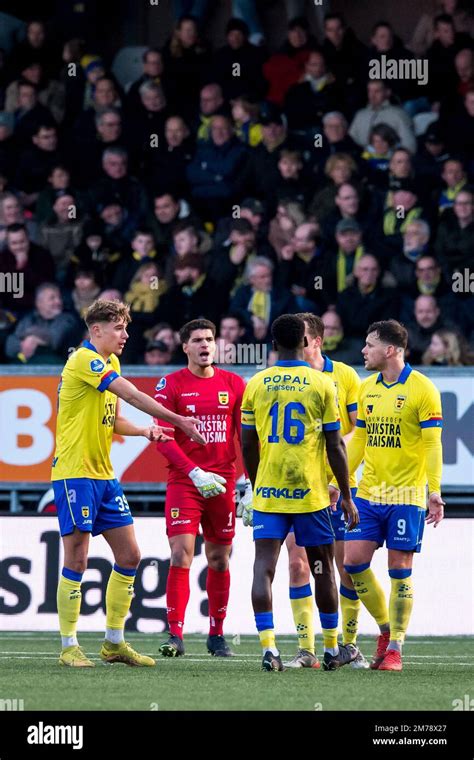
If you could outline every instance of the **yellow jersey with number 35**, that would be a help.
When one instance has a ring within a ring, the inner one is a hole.
[[[113,353],[106,362],[89,341],[84,341],[81,347],[72,353],[64,367],[58,389],[58,407],[56,429],[56,448],[52,466],[51,481],[72,478],[107,479],[115,479],[110,456],[114,428],[117,396],[108,390],[109,384],[121,374],[119,360]]]
[[[327,507],[329,502],[326,463],[325,431],[340,430],[340,425],[334,383],[323,373],[311,368],[307,361],[278,361],[273,367],[258,372],[247,384],[242,401],[242,427],[256,429],[260,443],[260,459],[253,496],[253,507],[258,511],[282,513],[305,513],[317,511]]]

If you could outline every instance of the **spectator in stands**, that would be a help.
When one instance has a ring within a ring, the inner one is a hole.
[[[449,208],[453,208],[455,199],[457,195],[467,184],[467,179],[462,162],[458,159],[450,158],[443,164],[442,177],[444,183],[444,187],[437,200],[438,210],[440,214]]]
[[[393,155],[393,152],[399,141],[397,133],[389,126],[382,122],[371,129],[368,143],[361,155],[363,166],[362,170],[365,175],[370,186],[380,187],[384,185],[384,181],[388,175],[390,161]]]
[[[221,358],[226,356],[226,350],[230,346],[235,346],[245,336],[245,328],[239,315],[230,312],[223,315],[220,320],[218,335],[216,340],[217,346],[217,350],[219,357],[219,363],[223,363]]]
[[[452,16],[448,14],[439,14],[434,20],[434,39],[432,44],[428,49],[426,53],[429,69],[429,77],[428,84],[431,94],[431,99],[436,102],[441,102],[445,105],[456,103],[458,97],[457,84],[457,76],[454,63],[457,53],[464,48],[472,48],[472,39],[466,34],[456,32]]]
[[[340,293],[337,300],[337,310],[341,318],[345,334],[350,337],[365,338],[368,326],[373,322],[381,319],[398,318],[399,308],[398,295],[394,288],[387,288],[382,286],[380,280],[381,271],[379,262],[373,255],[365,254],[359,259],[354,268],[354,276],[355,282]]]
[[[167,77],[172,85],[169,92],[171,100],[170,107],[187,121],[193,119],[198,106],[198,94],[205,78],[210,61],[210,52],[206,43],[200,38],[196,20],[191,16],[182,16],[177,23],[170,38],[163,49],[163,62]]]
[[[29,207],[34,206],[38,198],[39,192],[43,189],[54,166],[62,162],[62,156],[58,149],[58,136],[56,127],[40,122],[32,135],[30,145],[20,153],[15,178],[15,185],[20,191],[22,200],[25,206]]]
[[[171,361],[168,363],[177,364],[183,364],[185,356],[181,348],[178,335],[173,329],[171,325],[167,322],[160,322],[145,332],[145,338],[150,342],[158,342],[162,343],[166,346],[167,352],[171,357]]]
[[[18,198],[13,193],[8,192],[0,194],[0,250],[4,250],[7,246],[7,231],[9,226],[15,224],[20,224],[24,225],[29,239],[33,242],[38,243],[38,228],[36,222],[31,218],[27,217]]]
[[[139,180],[129,174],[128,167],[128,156],[127,151],[119,147],[111,147],[105,149],[102,155],[102,175],[92,186],[89,193],[91,208],[94,213],[107,202],[113,199],[126,209],[131,222],[136,225],[140,224],[146,216],[148,205],[145,191]]]
[[[134,320],[138,314],[143,315],[153,316],[159,304],[160,297],[166,289],[166,286],[156,263],[152,260],[140,265],[131,280],[129,287],[124,296],[125,302],[129,304]]]
[[[442,183],[441,175],[443,167],[445,161],[450,158],[450,154],[447,148],[447,140],[445,132],[438,120],[430,125],[420,140],[421,146],[414,158],[414,167],[416,176],[422,184],[429,183],[430,186],[441,191]]]
[[[249,30],[245,21],[237,18],[231,18],[228,22],[226,28],[226,45],[220,48],[214,53],[212,67],[218,82],[221,86],[225,99],[229,101],[240,96],[245,95],[255,99],[260,99],[264,97],[266,90],[266,85],[262,72],[264,57],[262,49],[249,42]],[[234,75],[237,63],[239,76]]]
[[[115,275],[113,281],[112,286],[123,292],[127,290],[133,278],[137,271],[142,265],[157,261],[158,257],[153,236],[150,230],[143,228],[137,228],[131,242],[131,252],[120,261]]]
[[[18,84],[18,90],[17,105],[14,112],[15,132],[15,136],[19,145],[23,147],[28,144],[32,136],[36,133],[41,125],[55,126],[51,112],[43,105],[39,101],[37,88],[31,82],[23,81]]]
[[[276,183],[271,194],[266,199],[265,206],[267,218],[271,218],[274,214],[279,201],[289,201],[305,207],[308,196],[308,185],[303,176],[303,165],[301,154],[297,151],[284,149],[280,151],[278,163],[278,173]]]
[[[194,157],[187,169],[187,177],[191,187],[191,194],[195,207],[205,221],[215,222],[222,215],[230,211],[232,203],[236,203],[241,199],[244,187],[243,178],[248,158],[246,149],[234,134],[230,119],[224,116],[213,116],[211,122],[211,138],[208,143],[204,142],[199,143]]]
[[[321,317],[324,327],[324,336],[322,350],[326,354],[334,361],[342,361],[351,365],[358,365],[362,364],[361,348],[364,342],[359,339],[345,337],[341,319],[338,313],[334,310],[327,310]]]
[[[474,84],[472,89],[468,90],[464,97],[462,105],[456,114],[450,115],[447,141],[451,150],[461,154],[468,168],[470,180],[474,182]]]
[[[412,121],[410,117],[401,107],[392,105],[390,101],[391,90],[384,81],[370,80],[367,85],[368,106],[357,111],[350,126],[349,134],[362,149],[367,145],[372,127],[382,122],[392,127],[399,136],[401,145],[413,153],[416,151],[416,139],[414,134]]]
[[[422,357],[422,364],[434,366],[459,366],[472,365],[474,362],[474,357],[468,350],[465,341],[460,333],[446,329],[440,329],[432,334],[430,343]]]
[[[262,130],[262,126],[259,121],[259,115],[260,111],[258,103],[251,101],[246,95],[236,97],[232,102],[232,117],[236,134],[242,142],[250,147],[254,147],[260,143],[263,137]]]
[[[112,106],[95,111],[95,123],[96,129],[93,136],[86,131],[84,135],[77,135],[72,148],[72,154],[75,183],[81,188],[87,188],[100,177],[103,152],[106,148],[123,146],[124,141],[122,115],[119,109]]]
[[[321,244],[319,225],[315,221],[298,225],[290,242],[281,249],[278,271],[279,280],[293,295],[296,308],[300,311],[319,311],[321,303],[327,300],[326,290],[321,287],[317,279],[322,279],[325,272],[325,261]]]
[[[198,141],[209,141],[211,136],[211,121],[213,116],[220,115],[229,116],[228,106],[225,103],[221,86],[216,83],[211,83],[206,85],[201,89],[200,96],[200,109],[197,126],[195,125],[194,131],[197,135]]]
[[[360,225],[354,219],[343,219],[336,224],[335,237],[335,246],[328,251],[325,258],[324,271],[324,290],[327,295],[326,300],[330,303],[336,303],[337,295],[353,284],[355,267],[360,258],[364,255],[365,251],[362,241],[362,231]]]
[[[275,217],[270,221],[268,239],[273,248],[276,253],[279,260],[281,259],[281,252],[284,246],[290,243],[293,237],[297,226],[303,223],[305,219],[304,211],[301,205],[291,202],[280,202],[277,208]]]
[[[347,154],[356,160],[360,157],[360,148],[348,133],[349,125],[344,115],[338,111],[332,111],[325,114],[322,119],[322,145],[315,153],[314,159],[316,169],[320,174],[329,157],[338,154]]]
[[[76,139],[84,141],[93,141],[96,131],[96,114],[103,111],[104,109],[114,107],[120,110],[121,106],[121,100],[117,85],[113,77],[109,75],[104,75],[99,77],[95,83],[92,98],[91,105],[83,111],[82,111],[74,125],[74,132]]]
[[[69,129],[73,123],[74,124],[82,109],[84,101],[84,92],[86,84],[86,79],[83,68],[80,62],[84,54],[84,41],[76,37],[66,41],[63,47],[62,57],[63,65],[59,74],[59,80],[64,89],[65,97],[65,113],[63,122],[63,126]],[[76,76],[70,75],[73,70]]]
[[[286,288],[280,288],[274,283],[273,274],[274,267],[271,261],[263,257],[256,257],[248,262],[244,278],[248,284],[243,284],[238,288],[230,306],[231,311],[239,315],[246,328],[246,339],[253,342],[266,343],[269,339],[269,331],[271,323],[279,316],[284,313],[292,313],[296,311],[296,305],[293,297]]]
[[[463,7],[463,3],[458,0],[438,0],[437,5],[438,7],[435,13],[424,12],[419,19],[415,27],[410,45],[408,45],[416,56],[423,56],[434,40],[434,35],[435,31],[434,26],[435,17],[441,13],[447,14],[451,16],[453,20],[455,31],[470,34],[472,37],[474,33],[474,18],[471,11]]]
[[[149,341],[146,345],[143,358],[143,363],[148,366],[161,366],[168,365],[173,363],[172,358],[173,360],[172,354],[167,345],[161,340],[156,340],[152,341]]]
[[[152,206],[154,211],[148,215],[147,222],[148,226],[152,232],[158,248],[164,252],[172,245],[172,233],[174,225],[181,220],[186,219],[192,224],[197,227],[202,227],[199,218],[191,210],[188,203],[172,191],[166,191],[162,193],[159,192],[154,196]]]
[[[164,194],[168,191],[182,197],[188,195],[188,187],[186,177],[187,168],[194,154],[194,143],[187,125],[180,116],[172,116],[166,120],[164,129],[165,133],[165,140],[159,144],[158,148],[149,152],[143,171],[145,180],[152,196]]]
[[[35,296],[35,310],[21,319],[16,326],[14,332],[7,339],[5,348],[6,354],[11,361],[32,364],[63,364],[67,356],[68,348],[75,346],[80,335],[78,321],[74,315],[63,310],[63,303],[58,285],[46,282],[37,288]]]
[[[40,226],[40,243],[52,256],[54,263],[57,283],[64,284],[68,267],[74,251],[82,241],[83,222],[78,216],[76,202],[74,196],[66,191],[58,191],[56,199],[53,205],[53,215]]]
[[[248,187],[250,194],[263,200],[271,193],[278,179],[278,163],[281,150],[291,147],[287,140],[287,133],[286,120],[281,109],[266,101],[261,109],[262,140],[251,153],[248,169]]]
[[[299,82],[291,86],[286,94],[284,110],[287,116],[289,128],[296,130],[306,130],[320,126],[324,114],[335,109],[340,100],[340,93],[336,87],[334,75],[328,71],[323,54],[319,51],[311,51],[305,64],[304,73]]]
[[[18,92],[20,83],[25,81],[33,84],[37,89],[39,103],[46,107],[58,124],[62,122],[64,118],[65,108],[65,91],[63,85],[57,81],[45,78],[42,64],[34,58],[33,60],[24,62],[23,66],[20,70],[20,77],[12,82],[8,87],[5,94],[5,102],[4,107],[7,112],[13,113],[17,107],[18,101]]]
[[[74,308],[79,317],[83,318],[88,307],[99,297],[100,291],[100,287],[97,281],[94,269],[78,268],[74,277],[74,286],[71,295]]]
[[[338,88],[343,94],[342,100],[351,116],[362,103],[364,96],[364,85],[366,77],[366,62],[367,52],[365,47],[357,38],[352,30],[346,24],[342,15],[338,13],[326,13],[324,21],[324,37],[322,45],[322,49],[328,68],[335,77]]]
[[[369,238],[371,233],[370,228],[373,223],[373,221],[367,212],[363,211],[361,207],[361,199],[359,190],[353,183],[345,182],[338,186],[335,198],[335,206],[331,212],[326,216],[322,223],[322,235],[325,245],[329,247],[333,245],[335,232],[337,223],[343,219],[348,219],[357,221],[363,232],[364,239]]]
[[[326,176],[325,184],[315,195],[309,205],[308,210],[309,215],[315,218],[318,222],[322,222],[334,208],[335,204],[335,198],[340,185],[353,182],[357,171],[357,165],[355,161],[349,154],[343,153],[333,153],[327,160],[324,168],[324,172]]]
[[[203,256],[204,264],[206,271],[208,266],[209,258],[208,254],[212,245],[211,237],[203,230],[194,226],[190,218],[176,222],[173,227],[172,234],[172,245],[166,259],[164,267],[164,276],[168,286],[175,285],[175,280],[174,275],[176,260],[190,254],[198,254]]]
[[[409,224],[422,216],[423,210],[418,203],[418,190],[413,180],[407,179],[391,179],[390,191],[387,195],[386,204],[379,231],[377,254],[387,267],[393,256],[401,256],[403,252],[403,235]]]
[[[396,36],[391,25],[385,21],[379,21],[373,26],[370,45],[367,56],[369,63],[369,72],[374,60],[380,61],[383,57],[392,60],[413,60],[414,56],[403,44],[400,38]],[[420,96],[416,81],[402,76],[391,80],[391,89],[394,95],[402,101],[407,112],[412,115],[420,110],[429,110],[429,100]],[[421,108],[413,101],[421,97]]]
[[[48,251],[36,245],[29,240],[25,226],[21,224],[11,224],[7,230],[7,248],[0,252],[0,273],[10,273],[22,275],[22,289],[23,295],[19,298],[13,293],[0,293],[0,305],[4,308],[11,310],[14,314],[21,314],[29,310],[33,307],[36,288],[42,283],[54,280],[54,266],[52,258]]]
[[[128,247],[135,233],[137,225],[134,217],[131,217],[127,209],[123,204],[112,198],[106,198],[103,203],[100,203],[97,208],[99,217],[103,224],[104,242],[105,245],[117,251],[123,251]]]
[[[247,262],[257,257],[256,234],[248,219],[242,218],[233,220],[230,227],[228,239],[224,241],[222,245],[213,249],[209,267],[209,272],[218,287],[224,292],[233,296],[237,287],[241,284]]]
[[[56,75],[60,64],[60,52],[55,45],[52,39],[47,37],[45,24],[43,20],[35,19],[31,19],[28,23],[26,29],[26,37],[10,52],[9,61],[16,70],[22,68],[26,62],[37,61],[41,63],[46,75]]]
[[[441,263],[446,277],[451,278],[453,271],[462,270],[472,265],[474,246],[474,211],[473,207],[474,197],[473,191],[466,187],[457,194],[452,208],[445,211],[440,221],[435,242],[435,250],[437,257]]]
[[[421,363],[422,356],[430,344],[432,336],[436,331],[446,326],[442,318],[439,306],[435,297],[430,295],[419,295],[415,302],[414,311],[414,320],[407,325],[409,340],[408,344],[410,349],[409,357],[411,362],[415,364]]]
[[[289,21],[287,39],[280,51],[270,57],[263,65],[263,73],[269,87],[267,96],[268,100],[282,107],[287,92],[292,85],[298,82],[304,71],[304,67],[310,52],[317,49],[317,43],[310,33],[308,23],[304,17],[298,17]]]
[[[209,276],[205,273],[203,257],[199,254],[189,254],[185,257],[176,259],[175,270],[175,276],[177,284],[168,290],[160,301],[159,316],[169,322],[174,330],[178,330],[185,322],[205,316],[212,321],[217,322],[223,310],[224,300],[223,295]]]
[[[388,268],[393,275],[398,286],[403,289],[411,288],[416,286],[416,270],[418,262],[421,258],[429,254],[430,228],[429,224],[423,219],[415,219],[406,225],[405,229],[402,234],[403,242],[403,255],[396,255],[391,258],[388,264]]]
[[[156,48],[148,48],[143,54],[142,58],[143,64],[143,73],[130,87],[127,93],[127,107],[132,119],[136,109],[137,109],[141,103],[140,90],[141,85],[147,82],[151,82],[163,88],[166,96],[167,90],[167,79],[164,75],[164,71],[163,58],[160,50]]]
[[[458,79],[457,86],[457,92],[460,97],[464,98],[466,94],[474,88],[474,50],[466,48],[459,51],[454,59],[454,63]]]
[[[71,175],[69,170],[65,165],[58,163],[52,167],[46,183],[38,196],[35,208],[35,214],[36,222],[40,224],[50,218],[53,212],[53,206],[59,192],[70,191],[73,195],[77,195],[71,187]],[[82,205],[78,201],[78,207]]]
[[[90,220],[84,224],[83,233],[83,240],[73,253],[70,259],[70,264],[66,277],[67,284],[73,279],[78,270],[92,271],[100,286],[113,281],[122,253],[120,249],[113,248],[106,245],[103,224],[99,221]]]
[[[132,152],[136,161],[140,166],[145,165],[150,161],[159,148],[160,144],[163,145],[165,140],[165,124],[168,117],[167,103],[163,88],[152,81],[146,81],[141,85],[139,90],[140,102],[133,115],[129,120],[129,126],[127,134],[129,144],[132,148]]]

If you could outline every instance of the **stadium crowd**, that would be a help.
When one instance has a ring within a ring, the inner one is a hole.
[[[225,46],[213,50],[196,18],[181,16],[163,49],[149,48],[143,55],[143,74],[134,82],[118,82],[107,63],[81,39],[58,40],[41,20],[27,23],[24,37],[5,52],[0,82],[0,363],[61,364],[84,337],[83,313],[99,295],[130,303],[133,319],[122,363],[157,365],[185,363],[176,333],[185,322],[203,315],[217,323],[220,348],[236,343],[268,345],[270,323],[282,313],[309,311],[322,316],[325,327],[324,351],[332,358],[359,365],[367,326],[380,319],[399,318],[409,330],[409,359],[412,364],[445,365],[473,364],[474,326],[474,194],[474,19],[453,0],[442,0],[439,15],[421,17],[411,40],[402,41],[389,23],[374,19],[370,40],[364,45],[338,13],[325,15],[323,39],[315,39],[304,16],[291,19],[280,49],[268,52],[263,38],[253,45],[249,25],[241,17],[228,20]],[[375,61],[416,61],[429,67],[426,85],[413,78],[372,77]]]

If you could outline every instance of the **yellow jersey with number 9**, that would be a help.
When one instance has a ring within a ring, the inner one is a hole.
[[[254,491],[253,507],[259,511],[283,513],[306,513],[320,510],[328,506],[328,485],[325,460],[326,452],[324,432],[340,428],[334,383],[324,373],[313,370],[306,361],[278,361],[275,366],[258,372],[247,384],[242,403],[242,428],[255,428],[260,442],[260,459]]]
[[[64,367],[58,389],[58,407],[56,429],[56,448],[52,466],[52,481],[73,478],[106,479],[114,479],[115,477],[110,459],[111,444],[114,430],[117,396],[107,389],[112,381],[120,376],[120,361],[113,353],[106,362],[89,341],[84,341],[83,345],[72,353]]]

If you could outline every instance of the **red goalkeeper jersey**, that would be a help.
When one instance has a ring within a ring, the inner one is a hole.
[[[196,466],[225,476],[235,474],[235,463],[236,455],[234,439],[236,431],[240,441],[240,412],[245,383],[241,377],[234,373],[214,367],[214,375],[209,378],[202,378],[195,375],[187,368],[174,372],[159,380],[155,389],[155,399],[174,412],[184,416],[191,416],[200,419],[200,431],[208,443],[204,446],[196,443],[179,429],[175,429],[174,441],[157,444],[158,451],[167,458],[170,480],[182,479]],[[156,419],[156,423],[169,428],[169,423]]]

